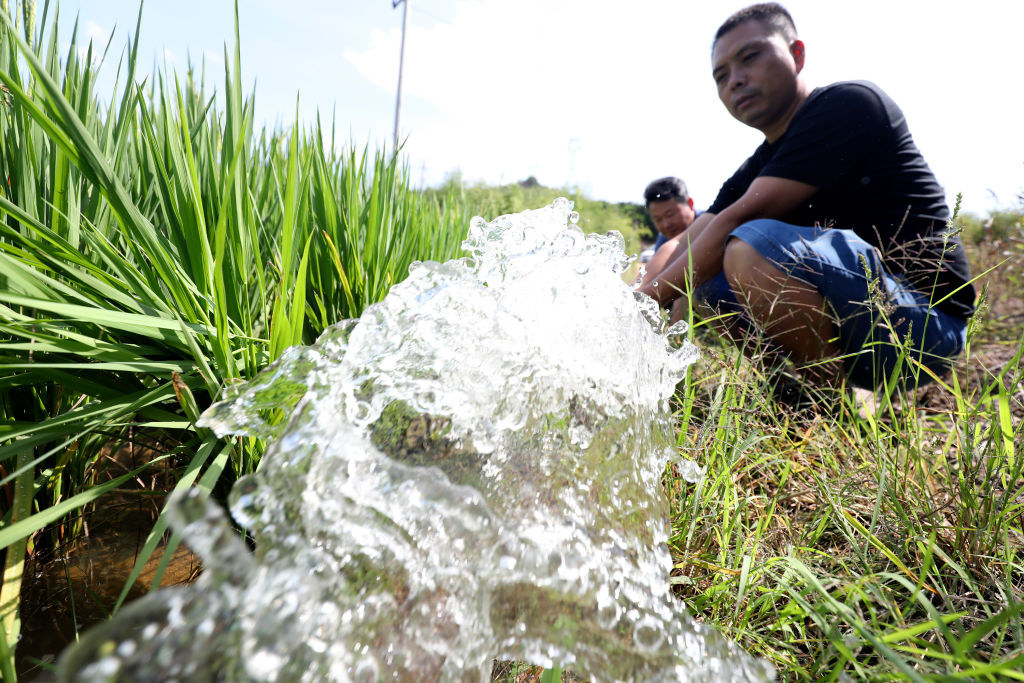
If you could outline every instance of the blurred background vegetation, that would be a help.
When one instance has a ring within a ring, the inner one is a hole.
[[[424,193],[437,199],[443,205],[451,201],[463,207],[470,213],[491,218],[500,215],[515,213],[548,205],[557,197],[571,198],[580,217],[578,225],[586,232],[603,233],[613,230],[620,232],[625,237],[627,253],[637,253],[642,250],[642,244],[654,241],[656,235],[654,226],[642,203],[619,202],[615,203],[592,199],[582,194],[575,188],[552,188],[541,185],[535,177],[531,176],[518,182],[497,186],[464,183],[460,172],[452,172],[440,187],[426,189]]]
[[[981,216],[970,213],[966,213],[959,216],[958,224],[963,230],[962,237],[964,241],[976,245],[1010,238],[1020,235],[1024,229],[1024,193],[1018,196],[1018,208],[1006,208],[993,211],[986,216]]]

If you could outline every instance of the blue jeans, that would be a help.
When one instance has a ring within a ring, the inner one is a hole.
[[[904,387],[927,384],[931,376],[920,372],[917,362],[939,375],[947,371],[966,344],[966,320],[931,306],[927,295],[911,287],[904,276],[887,272],[877,249],[851,231],[797,226],[770,219],[759,219],[741,225],[730,233],[730,238],[742,239],[782,272],[815,287],[830,306],[836,321],[844,371],[851,384],[875,390],[891,377]],[[731,289],[722,271],[693,291],[694,299],[724,313],[737,313],[740,325],[750,328],[750,322]]]

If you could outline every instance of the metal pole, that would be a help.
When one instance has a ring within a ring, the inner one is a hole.
[[[402,31],[398,83],[396,101],[393,142],[395,153],[397,154],[399,143],[399,122],[401,101],[402,79],[404,60],[404,52],[409,0],[393,0],[393,8],[396,8],[399,3],[403,3],[403,12]]]

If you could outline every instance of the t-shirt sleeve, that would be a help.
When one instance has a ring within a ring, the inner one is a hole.
[[[784,178],[802,182],[827,190],[837,185],[847,174],[855,172],[885,136],[891,135],[890,121],[884,105],[876,94],[868,88],[852,82],[826,90],[806,105],[810,107],[794,120],[790,128],[779,142],[778,147],[758,175]]]

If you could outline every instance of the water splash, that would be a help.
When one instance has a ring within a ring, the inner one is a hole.
[[[256,379],[207,411],[200,423],[222,435],[254,435],[271,440],[259,472],[238,481],[230,495],[231,515],[253,536],[256,550],[251,554],[216,506],[194,491],[168,504],[173,523],[203,559],[206,571],[193,586],[158,592],[133,604],[61,658],[62,677],[81,680],[486,680],[495,657],[564,666],[600,680],[768,680],[774,672],[707,626],[696,623],[668,592],[667,505],[659,483],[667,459],[676,457],[667,401],[696,354],[649,299],[635,295],[621,280],[628,263],[620,234],[583,235],[569,202],[560,198],[549,207],[471,224],[462,260],[413,264],[409,277],[360,318],[329,328],[313,347],[292,348]],[[698,478],[699,468],[685,460],[679,468]]]

